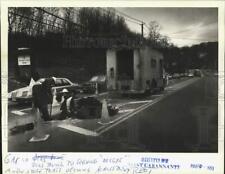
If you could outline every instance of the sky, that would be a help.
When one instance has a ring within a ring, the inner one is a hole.
[[[161,28],[160,33],[169,37],[171,42],[175,45],[179,47],[185,46],[189,46],[203,42],[212,41],[218,41],[218,13],[217,8],[148,8],[134,8],[128,7],[130,8],[115,8],[119,11],[142,21],[148,25],[150,21],[156,21],[160,24]],[[141,33],[141,26],[127,20],[127,24],[130,29],[139,33]],[[147,29],[145,26],[145,31],[144,33],[147,37]]]

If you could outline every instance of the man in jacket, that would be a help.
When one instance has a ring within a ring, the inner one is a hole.
[[[54,79],[52,78],[48,78],[50,79],[45,79],[45,80],[42,84],[40,83],[34,85],[32,89],[33,93],[32,91],[33,101],[34,107],[39,109],[41,113],[43,119],[46,121],[52,120],[51,117],[51,108],[49,113],[49,105],[51,106],[53,99],[53,97],[51,89],[54,84]]]

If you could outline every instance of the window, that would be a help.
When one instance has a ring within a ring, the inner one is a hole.
[[[71,84],[67,81],[69,80],[63,79],[62,80],[63,85],[66,85],[64,86],[69,85]]]
[[[98,76],[93,76],[95,77],[92,77],[90,81],[92,82],[96,82],[98,78]]]
[[[62,79],[56,79],[55,83],[57,87],[58,86],[63,86]]]
[[[156,63],[157,63],[155,59],[153,57],[151,60],[151,67],[154,68],[156,67]]]

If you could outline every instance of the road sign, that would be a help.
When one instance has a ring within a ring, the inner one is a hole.
[[[19,56],[18,59],[18,65],[20,66],[27,65],[31,65],[30,56],[29,55],[25,55],[23,56]]]

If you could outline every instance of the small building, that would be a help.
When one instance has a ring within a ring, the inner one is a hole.
[[[125,92],[135,92],[142,93],[147,91],[153,89],[157,88],[164,89],[163,76],[164,69],[163,68],[163,54],[158,51],[154,49],[149,46],[144,46],[140,48],[126,48],[120,49],[116,48],[112,49],[112,48],[107,50],[106,53],[107,80],[107,88],[110,90],[117,90]]]

